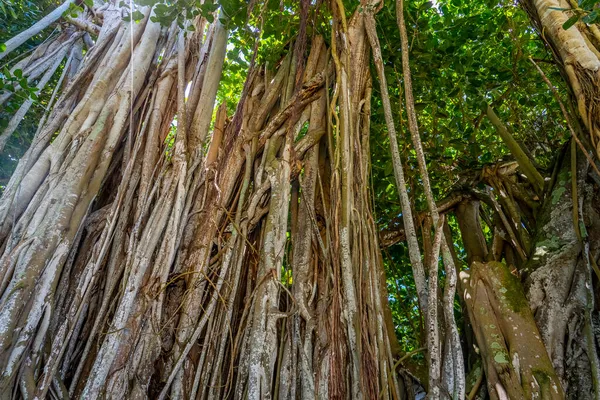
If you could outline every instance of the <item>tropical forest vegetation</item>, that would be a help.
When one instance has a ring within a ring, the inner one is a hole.
[[[0,399],[469,399],[600,399],[600,1],[591,0],[0,0]]]

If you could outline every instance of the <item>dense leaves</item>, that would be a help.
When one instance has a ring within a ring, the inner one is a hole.
[[[566,101],[568,93],[549,53],[535,31],[530,28],[526,13],[514,3],[505,0],[500,6],[495,2],[485,1],[465,2],[453,0],[436,2],[427,1],[407,2],[407,16],[416,108],[434,192],[438,202],[461,188],[462,178],[489,165],[512,159],[510,153],[485,116],[484,105],[491,104],[522,146],[534,156],[541,168],[549,168],[556,155],[555,149],[568,138],[564,118],[552,94],[530,61],[530,57],[539,63]],[[388,2],[378,16],[378,32],[381,41],[387,80],[402,137],[400,145],[417,213],[424,211],[426,207],[417,171],[416,157],[410,141],[403,104],[401,58],[399,33],[395,23],[396,13],[393,3]],[[378,84],[374,83],[371,133],[373,186],[376,214],[381,226],[391,229],[401,228],[401,211],[396,191],[382,106],[378,91]],[[385,251],[391,304],[401,340],[407,352],[420,347],[419,316],[411,269],[405,244],[401,243]],[[461,258],[464,254],[454,219],[450,218],[450,226],[454,229],[455,249]],[[483,233],[491,234],[486,226]]]

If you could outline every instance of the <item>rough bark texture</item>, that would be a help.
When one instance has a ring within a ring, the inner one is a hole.
[[[540,227],[536,237],[531,259],[524,270],[527,296],[545,345],[569,399],[597,398],[598,366],[598,349],[597,320],[592,317],[597,314],[596,298],[593,293],[592,264],[598,255],[598,239],[599,218],[594,199],[598,194],[588,177],[589,165],[583,156],[572,158],[567,150],[539,220]],[[575,180],[577,189],[574,194],[571,180]]]
[[[541,340],[532,314],[521,288],[518,278],[512,275],[506,266],[494,261],[486,263],[475,262],[471,264],[470,272],[461,275],[465,289],[465,300],[469,316],[484,363],[489,395],[491,399],[528,399],[533,398],[564,399],[562,388]]]
[[[238,108],[230,120],[221,107],[211,136],[209,128],[227,43],[227,32],[218,19],[207,27],[202,18],[192,21],[197,31],[185,35],[176,25],[167,29],[150,20],[151,8],[140,9],[146,17],[138,23],[124,23],[118,6],[105,3],[96,42],[66,86],[5,191],[1,201],[0,316],[0,396],[30,398],[60,397],[87,398],[317,398],[403,398],[405,389],[393,369],[397,346],[388,314],[383,269],[368,189],[370,88],[369,51],[362,13],[357,12],[347,24],[340,9],[334,18],[333,31],[339,44],[330,50],[318,36],[305,45],[311,50],[306,62],[298,63],[291,55],[284,58],[271,82],[266,79],[264,67],[251,65]],[[85,30],[91,29],[84,18],[73,25]],[[337,93],[328,104],[326,91]],[[184,91],[191,80],[191,89],[186,101]],[[203,150],[207,138],[211,141],[206,156]],[[299,136],[305,124],[309,132]]]

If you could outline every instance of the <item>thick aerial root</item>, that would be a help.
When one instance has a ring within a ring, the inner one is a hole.
[[[527,399],[531,398],[564,399],[564,393],[542,341],[533,316],[517,277],[513,276],[505,265],[492,261],[487,263],[473,262],[469,274],[461,273],[465,292],[464,296],[470,320],[472,324],[482,358],[489,392],[492,399]]]
[[[98,37],[75,73],[64,75],[67,82],[0,202],[2,254],[0,258],[0,362],[6,366],[0,381],[1,395],[42,398],[59,393],[74,398],[179,398],[268,397],[313,399],[334,396],[361,398],[401,398],[404,392],[394,371],[394,329],[386,312],[387,293],[368,189],[370,87],[368,43],[361,14],[335,24],[350,39],[330,51],[321,37],[297,46],[312,49],[304,64],[301,51],[285,57],[269,82],[262,67],[251,66],[239,106],[231,121],[220,107],[212,136],[209,130],[228,34],[218,20],[210,25],[200,17],[193,22],[197,32],[184,35],[177,25],[166,29],[151,21],[151,10],[144,7],[140,23],[123,23],[118,6],[106,5],[102,10],[102,27],[88,19],[72,23]],[[338,59],[334,104],[327,104],[327,84],[334,75],[329,60]],[[52,67],[69,52],[55,54]],[[191,90],[186,101],[184,92],[191,79]],[[170,130],[176,115],[178,129]],[[327,115],[338,108],[340,116]],[[204,143],[211,140],[206,156]]]

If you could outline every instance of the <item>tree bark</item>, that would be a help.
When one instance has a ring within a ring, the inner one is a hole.
[[[4,51],[0,52],[0,60],[7,56],[11,52],[31,38],[39,33],[48,27],[62,16],[62,15],[69,7],[73,0],[65,0],[62,4],[47,15],[31,27],[10,39],[4,43],[5,47]]]
[[[0,362],[6,366],[0,380],[1,393],[44,398],[58,391],[69,397],[184,398],[313,398],[320,397],[401,398],[405,390],[393,369],[396,345],[390,318],[385,312],[387,293],[368,189],[370,85],[369,54],[363,16],[358,11],[347,24],[336,10],[334,33],[348,38],[329,50],[321,37],[312,39],[306,64],[286,56],[271,82],[266,82],[263,67],[251,65],[239,105],[231,120],[220,107],[212,135],[209,129],[227,44],[227,33],[218,20],[208,27],[200,16],[192,22],[197,30],[186,37],[178,26],[164,28],[149,19],[153,11],[143,7],[144,19],[138,23],[124,23],[117,5],[106,6],[96,42],[60,96],[0,201],[2,216],[0,272]],[[334,76],[338,95],[328,105],[326,85]],[[331,58],[337,59],[335,71],[326,68]],[[191,91],[187,101],[183,93],[191,78]],[[204,154],[204,142],[210,138],[209,152]],[[295,66],[307,64],[301,74]],[[299,136],[306,123],[309,132]]]
[[[593,293],[592,268],[593,257],[598,255],[598,243],[591,238],[597,238],[599,225],[597,212],[592,205],[597,194],[588,177],[589,165],[583,154],[565,151],[554,184],[538,219],[539,228],[535,239],[531,258],[524,268],[526,293],[543,341],[565,390],[568,398],[592,399],[598,397],[598,352],[597,321],[592,316],[598,312]],[[573,179],[577,189],[573,191]]]

